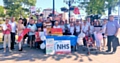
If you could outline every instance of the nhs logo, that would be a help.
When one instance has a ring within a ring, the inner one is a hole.
[[[54,46],[55,50],[55,53],[70,53],[71,51],[71,47],[70,40],[56,40],[58,41],[53,41],[55,42]]]

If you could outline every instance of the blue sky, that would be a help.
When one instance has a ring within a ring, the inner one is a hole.
[[[36,6],[37,8],[41,8],[41,10],[45,9],[46,8],[52,8],[53,0],[37,0]],[[64,0],[55,0],[55,10],[59,12],[61,12],[60,8],[63,7],[68,7],[68,5],[67,5],[62,1]],[[81,10],[80,11],[80,12],[83,16],[85,13],[85,12]],[[3,5],[3,0],[0,0],[0,5]],[[116,15],[117,13],[118,15],[117,11],[116,13],[112,13]],[[73,5],[74,5],[74,4],[73,3]],[[107,14],[107,11],[106,12]]]

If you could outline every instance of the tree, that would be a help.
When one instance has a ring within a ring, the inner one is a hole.
[[[115,6],[117,6],[119,1],[120,0],[106,0],[104,1],[108,3],[104,5],[106,6],[105,9],[108,9],[108,15],[110,15],[112,10],[115,10]]]
[[[0,6],[0,17],[4,17],[4,7],[2,6]]]
[[[105,14],[105,10],[108,10],[108,14],[111,14],[111,10],[115,10],[115,6],[119,5],[117,4],[118,2],[118,0],[90,0],[90,2],[88,3],[86,3],[86,0],[83,0],[83,2],[79,2],[80,0],[77,1],[80,3],[79,6],[81,8],[84,6],[84,7],[86,10],[87,14]],[[86,6],[83,5],[87,4]]]
[[[30,6],[34,6],[36,4],[36,0],[3,0],[5,8],[7,9],[7,14],[10,16],[20,17],[21,15],[25,15],[26,12],[30,12],[28,11]],[[23,6],[24,4],[24,8]],[[25,8],[25,6],[26,6],[26,7]]]

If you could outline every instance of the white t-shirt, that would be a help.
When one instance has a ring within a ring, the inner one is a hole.
[[[94,26],[90,25],[90,34],[94,34]]]
[[[59,25],[57,26],[53,26],[53,28],[61,28]]]
[[[37,29],[36,25],[35,24],[31,25],[33,26],[29,25],[26,27],[28,28],[33,31],[34,31],[34,32],[32,32],[30,31],[28,35],[35,35],[35,32]]]
[[[106,31],[106,24],[102,26],[102,33],[105,33]]]
[[[10,24],[12,29],[11,32],[16,33],[17,27],[16,23],[15,22],[11,22],[10,20],[9,24]]]
[[[65,26],[64,25],[60,25],[60,29],[61,27],[64,33],[65,31]]]
[[[87,32],[89,26],[86,24],[87,25],[82,25],[82,31]]]
[[[80,32],[80,26],[75,26],[76,30],[76,32]]]
[[[74,32],[74,26],[70,27],[69,26],[70,32],[73,36]]]

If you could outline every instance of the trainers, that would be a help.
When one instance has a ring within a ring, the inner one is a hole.
[[[4,52],[5,53],[6,53],[5,49]]]
[[[110,52],[108,49],[106,52]]]
[[[12,50],[9,50],[9,52],[12,52]]]

